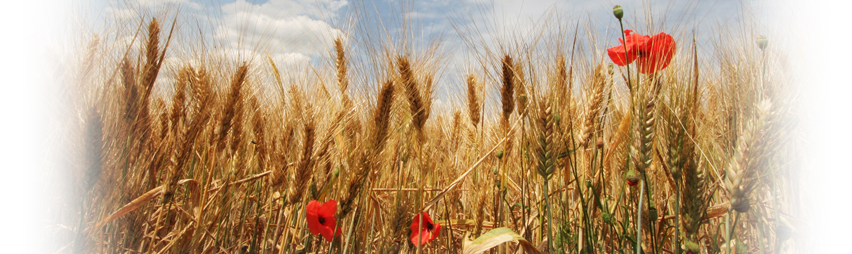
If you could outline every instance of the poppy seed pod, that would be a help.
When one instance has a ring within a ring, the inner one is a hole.
[[[615,5],[613,9],[613,13],[617,19],[621,20],[623,16],[623,10],[621,6],[619,5]]]
[[[761,36],[757,39],[758,47],[762,50],[764,50],[768,45],[768,40],[765,36]]]

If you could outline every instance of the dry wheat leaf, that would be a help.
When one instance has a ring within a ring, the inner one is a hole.
[[[469,240],[469,233],[465,236],[463,246],[463,254],[475,254],[482,253],[501,244],[508,242],[519,242],[527,253],[539,253],[541,252],[525,239],[510,229],[505,227],[502,227],[491,230],[475,239],[472,241]]]

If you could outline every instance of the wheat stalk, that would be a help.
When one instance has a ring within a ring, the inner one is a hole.
[[[241,102],[242,98],[242,88],[245,81],[248,70],[248,67],[245,62],[239,66],[237,70],[233,75],[230,83],[229,90],[224,106],[224,113],[220,120],[219,118],[218,141],[217,150],[220,150],[224,148],[227,140],[225,139],[234,122],[241,122],[239,121],[233,121],[236,114],[242,114],[242,106]],[[235,133],[240,130],[236,130]]]
[[[514,72],[514,66],[512,58],[507,54],[502,61],[502,87],[500,91],[501,95],[502,111],[502,118],[501,122],[504,130],[508,130],[508,125],[510,116],[514,109],[514,98],[513,100],[515,83]]]
[[[481,108],[479,96],[479,85],[474,75],[470,73],[467,77],[468,99],[467,104],[468,102],[469,115],[474,127],[479,125],[481,118]]]
[[[606,76],[603,65],[602,63],[595,68],[594,75],[592,80],[593,92],[590,97],[588,109],[583,125],[582,131],[579,137],[579,144],[586,147],[590,141],[594,132],[596,126],[595,121],[599,116],[599,114],[602,110],[604,97],[603,94],[606,83]]]

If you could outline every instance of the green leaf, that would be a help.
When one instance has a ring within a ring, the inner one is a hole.
[[[505,227],[502,227],[491,230],[475,239],[471,241],[469,237],[469,233],[465,235],[463,246],[463,254],[475,254],[482,253],[501,244],[508,242],[519,242],[527,253],[539,253],[541,252],[525,239],[510,229]]]

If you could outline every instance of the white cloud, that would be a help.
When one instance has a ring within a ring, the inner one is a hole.
[[[106,7],[105,11],[112,17],[116,19],[121,20],[133,18],[137,16],[137,11],[131,9],[119,8],[110,7]]]
[[[147,7],[156,6],[160,6],[170,4],[179,4],[182,6],[188,7],[197,10],[202,8],[202,5],[198,3],[194,2],[190,0],[137,0],[137,2],[144,6],[149,6]]]
[[[239,49],[250,49],[275,52],[284,54],[294,52],[300,52],[302,56],[309,57],[324,54],[334,38],[342,36],[342,32],[316,17],[323,16],[327,17],[334,16],[335,12],[347,4],[346,1],[316,0],[274,0],[258,5],[239,0],[233,3],[227,4],[221,7],[224,16],[215,33],[218,38],[226,40],[228,47]]]
[[[280,68],[284,66],[303,65],[309,62],[310,58],[304,54],[298,53],[278,53],[276,54],[272,54],[271,57],[278,67]]]
[[[258,5],[246,2],[245,0],[239,0],[222,6],[222,11],[226,14],[236,14],[242,12],[250,12],[264,15],[275,18],[283,18],[300,15],[308,15],[314,17],[333,17],[337,11],[349,3],[345,0],[269,0],[268,2]]]

